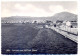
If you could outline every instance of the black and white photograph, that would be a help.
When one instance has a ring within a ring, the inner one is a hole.
[[[1,54],[4,55],[75,55],[73,54],[77,55],[78,53],[78,2],[76,1],[1,1]]]

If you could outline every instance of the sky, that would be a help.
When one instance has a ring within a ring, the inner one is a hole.
[[[27,1],[7,1],[5,2],[1,2],[1,17],[5,17],[16,16],[25,16],[38,17],[46,17],[55,15],[56,13],[65,12],[69,12],[75,14],[79,13],[77,11],[77,2],[75,1],[31,1],[33,2]]]

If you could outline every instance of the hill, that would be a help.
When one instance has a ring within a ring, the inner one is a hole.
[[[3,23],[3,21],[8,21],[12,22],[15,21],[13,22],[18,21],[32,21],[36,20],[37,21],[43,21],[48,20],[52,21],[61,20],[65,21],[63,20],[73,21],[71,20],[76,21],[77,21],[77,16],[78,15],[67,12],[62,12],[58,13],[50,17],[35,17],[23,16],[15,16],[7,17],[3,17],[1,18]]]
[[[52,17],[54,21],[54,19],[57,20],[64,20],[62,21],[66,20],[70,21],[75,20],[73,21],[77,20],[77,15],[67,12],[62,12],[58,13],[53,16]]]

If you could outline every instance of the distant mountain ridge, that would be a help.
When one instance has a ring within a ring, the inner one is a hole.
[[[60,12],[62,13],[58,13],[53,16],[53,18],[57,19],[58,20],[69,20],[67,21],[77,20],[77,16],[78,15],[67,12]]]
[[[78,15],[67,12],[61,12],[54,15],[55,16],[47,17],[35,17],[23,16],[16,16],[6,17],[2,17],[1,20],[4,21],[27,21],[40,20],[40,21],[47,20],[55,21],[58,20],[64,20],[62,21],[66,20],[70,21],[74,20],[72,21],[77,21],[77,16]]]

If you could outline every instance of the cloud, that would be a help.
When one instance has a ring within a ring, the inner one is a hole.
[[[26,4],[24,6],[22,4],[19,3],[17,3],[13,6],[13,9],[11,9],[12,6],[9,5],[10,6],[10,8],[5,8],[2,10],[2,18],[3,16],[8,17],[8,16],[34,16],[34,17],[51,16],[54,15],[56,13],[60,12],[64,10],[63,7],[58,5],[58,6],[52,6],[52,5],[48,7],[51,12],[48,11],[47,13],[46,9],[40,8],[32,4],[29,3],[28,4]],[[14,10],[13,10],[14,9]]]
[[[67,11],[69,10],[65,9],[60,5],[55,5],[57,6],[50,5],[49,8],[49,10],[55,14],[55,13],[64,12],[62,11]]]
[[[48,7],[46,8],[45,9],[43,5],[39,5],[42,7],[39,7],[36,5],[32,3],[24,3],[26,4],[18,3],[4,3],[0,6],[2,6],[1,9],[2,9],[1,12],[1,16],[3,17],[16,16],[16,15],[19,16],[28,16],[41,17],[46,16],[44,17],[49,16],[51,16],[57,13],[61,12],[66,11],[74,13],[76,13],[77,10],[76,9],[70,10],[65,8],[61,5],[56,5],[52,4],[45,7]],[[7,4],[8,4],[8,5],[7,6]],[[3,5],[4,5],[4,6],[3,7]],[[48,10],[47,11],[47,9],[48,9]]]
[[[76,14],[77,14],[77,8],[73,9],[74,10],[70,9],[72,10],[66,9],[62,6],[60,5],[53,6],[55,5],[50,5],[49,8],[50,11],[54,14],[61,12],[65,12],[63,11],[70,12]]]
[[[1,9],[1,16],[4,17],[5,16],[6,17],[11,16],[11,12],[7,9],[3,9],[2,11]]]
[[[78,14],[78,12],[77,8],[69,11],[69,12],[76,14]]]
[[[38,17],[45,16],[49,16],[50,15],[47,11],[42,8],[39,8],[31,4],[27,4],[24,6],[19,4],[15,4],[15,6],[14,6],[16,11],[18,12],[15,12],[14,10],[13,15],[24,16],[33,16]]]

